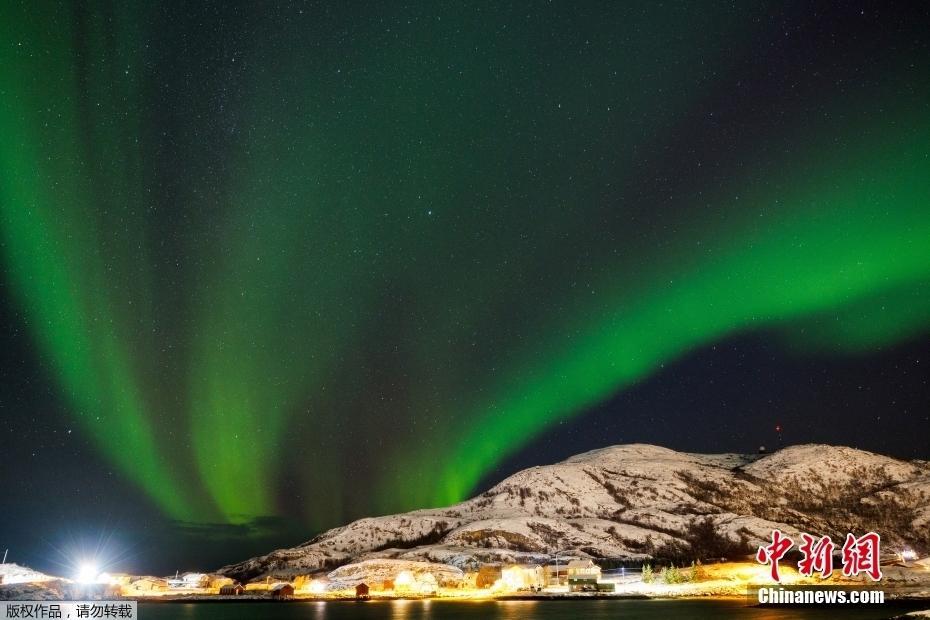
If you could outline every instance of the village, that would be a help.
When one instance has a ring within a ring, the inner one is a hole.
[[[492,596],[516,593],[535,593],[614,592],[616,583],[603,579],[600,567],[591,560],[572,560],[558,566],[486,564],[474,572],[462,572],[452,567],[424,562],[375,560],[349,565],[326,576],[299,575],[288,581],[275,580],[269,577],[243,584],[226,577],[187,573],[179,578],[155,582],[129,582],[129,589],[148,588],[149,595],[179,593],[181,589],[191,594],[214,594],[224,596],[258,595],[274,599],[291,598],[376,598],[457,597],[481,595]]]
[[[91,566],[83,566],[72,579],[53,577],[11,564],[0,565],[0,598],[64,599],[107,600],[120,598],[155,601],[290,600],[379,600],[440,598],[444,599],[571,598],[653,598],[703,596],[745,596],[747,586],[764,582],[769,568],[754,562],[726,562],[703,565],[653,567],[649,565],[605,569],[589,558],[566,558],[558,563],[522,564],[484,564],[466,571],[447,564],[379,558],[348,564],[330,572],[273,577],[268,575],[243,582],[220,574],[193,572],[178,573],[171,577],[137,576],[122,573],[98,572]],[[884,587],[905,597],[927,598],[930,594],[930,558],[896,559],[884,565]],[[782,584],[813,584],[790,566],[782,566]],[[859,583],[838,575],[827,582],[834,585]]]
[[[288,579],[265,577],[243,583],[224,575],[195,572],[178,573],[172,577],[136,576],[123,573],[96,572],[90,567],[82,567],[73,579],[67,580],[30,572],[14,576],[0,574],[0,586],[18,583],[48,586],[57,581],[70,582],[68,589],[86,599],[127,598],[174,599],[178,598],[235,597],[281,600],[296,599],[348,599],[447,597],[456,598],[541,593],[559,594],[616,592],[616,577],[605,577],[600,567],[591,560],[571,559],[556,565],[520,564],[504,565],[487,563],[471,573],[443,564],[382,559],[364,561],[342,567],[326,575],[296,575]]]

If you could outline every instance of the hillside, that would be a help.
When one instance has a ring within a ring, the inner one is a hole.
[[[618,445],[577,455],[557,464],[530,468],[516,473],[483,494],[453,506],[364,519],[328,531],[296,547],[277,551],[218,569],[223,574],[246,580],[269,574],[283,577],[329,570],[348,563],[383,558],[437,562],[468,570],[488,561],[545,561],[551,553],[618,559],[733,557],[750,553],[777,528],[796,537],[799,531],[830,535],[841,541],[847,532],[879,531],[886,551],[907,544],[926,551],[930,546],[930,464],[918,460],[909,462],[849,448],[820,445],[793,446],[768,455],[706,455],[683,453],[651,445]]]

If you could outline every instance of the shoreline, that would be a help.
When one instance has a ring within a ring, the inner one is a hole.
[[[392,602],[400,601],[459,602],[472,603],[477,602],[540,601],[629,600],[746,600],[746,595],[712,595],[652,596],[635,593],[624,594],[578,593],[577,595],[543,594],[509,595],[482,597],[453,597],[431,596],[414,597],[404,596],[381,596],[364,599],[349,597],[301,597],[282,599],[254,596],[222,596],[212,595],[181,597],[166,596],[133,598],[128,596],[121,598],[141,603],[171,604],[176,603],[216,603],[220,604],[233,603],[363,603]],[[892,592],[884,605],[915,605],[930,606],[930,597],[908,595],[894,596]]]

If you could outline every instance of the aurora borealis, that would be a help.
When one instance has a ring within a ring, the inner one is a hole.
[[[136,498],[154,518],[187,524],[247,525],[272,517],[291,518],[311,533],[356,517],[464,500],[523,450],[558,436],[560,424],[581,428],[594,410],[651,381],[680,382],[675,365],[736,340],[764,341],[782,366],[822,364],[820,378],[789,388],[812,400],[859,365],[880,365],[869,386],[877,393],[927,383],[926,359],[905,379],[885,375],[926,354],[930,324],[930,54],[927,6],[601,3],[421,3],[394,7],[304,3],[196,3],[185,6],[92,2],[7,2],[0,9],[0,216],[5,317],[10,317],[2,409],[9,442],[26,428],[56,429],[57,462],[77,468],[88,458],[115,480],[111,498]],[[707,452],[740,448],[726,434],[759,444],[782,411],[767,393],[747,410],[723,415],[735,429],[689,447]],[[896,429],[930,430],[927,412],[881,402]],[[828,440],[835,424],[811,422],[793,441]],[[591,448],[638,437],[603,435],[594,427],[579,443]],[[608,415],[645,429],[647,412],[617,407]],[[866,444],[888,436],[846,413]],[[22,497],[55,475],[15,482]],[[541,463],[567,454],[534,449],[527,457]],[[107,485],[89,482],[94,497],[108,497]],[[682,446],[681,428],[659,439]]]

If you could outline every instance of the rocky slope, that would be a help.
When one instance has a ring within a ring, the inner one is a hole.
[[[364,519],[330,530],[297,547],[279,550],[218,570],[224,574],[246,580],[269,574],[284,577],[328,571],[348,563],[383,558],[441,563],[468,570],[488,561],[545,561],[553,553],[631,560],[655,557],[674,559],[732,557],[748,554],[777,528],[796,537],[799,531],[830,535],[841,542],[847,532],[880,531],[886,551],[908,544],[925,552],[930,550],[930,462],[908,462],[849,448],[820,445],[793,446],[769,455],[705,455],[682,453],[651,445],[620,445],[577,455],[557,464],[530,468],[512,475],[482,495],[453,506]]]

